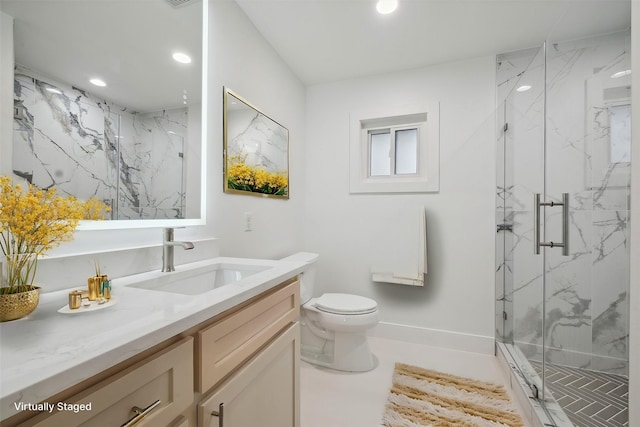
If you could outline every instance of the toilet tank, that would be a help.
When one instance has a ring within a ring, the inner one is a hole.
[[[301,276],[300,282],[300,301],[301,305],[306,303],[313,297],[315,281],[316,264],[320,254],[305,252],[300,252],[281,259],[283,261],[289,261],[304,262],[308,264]]]

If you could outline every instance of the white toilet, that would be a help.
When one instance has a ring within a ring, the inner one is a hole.
[[[356,295],[337,293],[327,293],[313,299],[313,292],[315,280],[315,269],[319,254],[302,252],[282,259],[286,261],[299,261],[306,262],[308,266],[301,276],[301,358],[307,362],[333,369],[344,371],[359,372],[367,371],[374,368],[374,361],[368,343],[366,331],[378,324],[377,303],[371,299]]]

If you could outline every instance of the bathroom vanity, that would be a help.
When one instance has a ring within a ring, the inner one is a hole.
[[[299,324],[300,291],[298,276],[305,265],[289,262],[220,258],[177,267],[175,273],[146,273],[112,281],[115,305],[92,312],[64,314],[57,311],[65,303],[66,291],[43,294],[40,306],[28,319],[0,325],[2,341],[1,402],[2,426],[123,425],[137,417],[143,418],[134,425],[165,426],[299,426]],[[225,275],[235,275],[237,280],[227,280],[210,289],[202,290],[200,282],[212,279],[224,270]],[[247,278],[241,275],[248,269],[254,270]]]

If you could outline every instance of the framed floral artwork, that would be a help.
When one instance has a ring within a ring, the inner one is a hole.
[[[289,174],[288,129],[271,118],[247,101],[226,87],[224,93],[224,192],[242,194],[263,197],[282,198],[289,199]]]

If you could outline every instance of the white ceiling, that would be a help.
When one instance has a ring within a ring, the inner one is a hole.
[[[383,73],[510,51],[539,45],[546,39],[563,40],[626,29],[630,27],[630,0],[399,0],[399,9],[391,15],[379,15],[375,10],[375,0],[235,0],[262,34],[305,84],[310,84]],[[164,0],[0,0],[0,9],[15,17],[16,61],[36,71],[138,111],[152,111],[179,106],[185,88],[192,103],[200,96],[201,1],[195,0],[185,7],[173,8]],[[186,68],[169,59],[175,48],[193,52],[194,62]],[[87,84],[88,77],[99,74],[110,85],[102,90]]]
[[[391,15],[379,15],[375,9],[376,0],[235,0],[265,38],[305,84],[311,84],[414,68],[475,57],[507,52],[541,45],[545,39],[552,41],[568,40],[630,28],[630,0],[399,0],[398,10]]]

